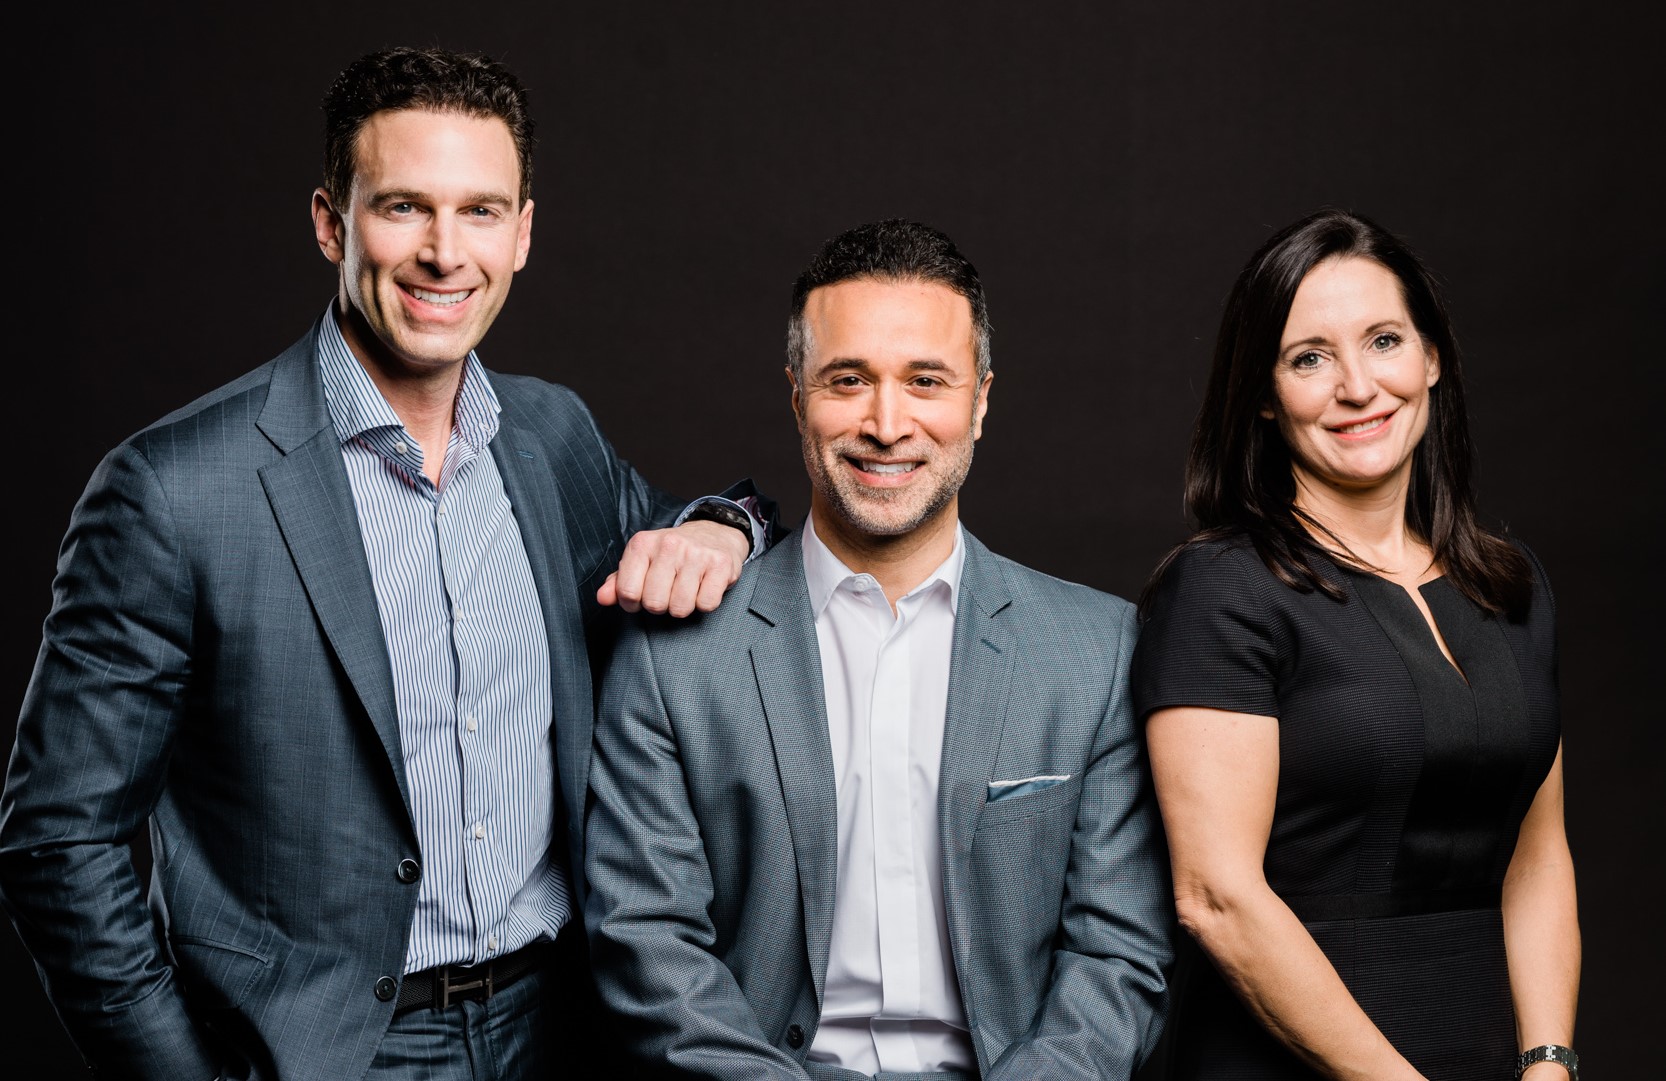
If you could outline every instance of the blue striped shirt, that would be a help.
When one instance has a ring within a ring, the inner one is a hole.
[[[317,347],[327,402],[350,483],[391,665],[404,767],[422,860],[418,899],[405,960],[406,973],[450,963],[477,964],[557,933],[572,912],[565,853],[553,827],[555,794],[551,677],[548,641],[526,550],[489,444],[498,431],[500,407],[483,367],[472,352],[466,361],[438,486],[423,476],[423,452],[351,353],[333,316],[322,321]]]

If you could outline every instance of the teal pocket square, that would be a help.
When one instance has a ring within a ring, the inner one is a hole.
[[[1059,785],[1071,779],[1070,773],[1060,775],[1040,775],[1017,780],[992,781],[988,783],[986,803],[991,803],[1039,791]]]

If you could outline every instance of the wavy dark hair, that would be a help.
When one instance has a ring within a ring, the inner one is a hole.
[[[389,110],[422,110],[504,121],[513,140],[519,164],[519,200],[523,204],[530,198],[534,128],[524,87],[505,66],[483,55],[430,48],[399,47],[361,56],[342,71],[327,92],[321,105],[325,114],[323,184],[332,201],[343,207],[349,195],[356,164],[357,139],[365,123],[377,112]]]
[[[1484,611],[1517,620],[1527,611],[1532,575],[1524,555],[1502,535],[1483,526],[1476,513],[1470,476],[1473,453],[1464,398],[1461,358],[1442,296],[1431,272],[1405,243],[1368,219],[1340,210],[1325,208],[1277,232],[1249,260],[1234,282],[1221,319],[1209,380],[1194,430],[1185,474],[1185,504],[1199,532],[1163,559],[1141,600],[1146,604],[1177,553],[1191,543],[1246,536],[1266,565],[1284,583],[1302,592],[1317,590],[1338,601],[1346,596],[1341,584],[1324,576],[1313,560],[1322,549],[1313,534],[1327,535],[1354,564],[1370,570],[1331,532],[1295,505],[1295,484],[1289,450],[1275,421],[1261,414],[1274,397],[1272,373],[1297,287],[1316,265],[1335,258],[1367,258],[1393,273],[1416,331],[1439,356],[1440,378],[1429,391],[1429,424],[1414,452],[1406,510],[1406,526],[1430,548],[1450,583]]]

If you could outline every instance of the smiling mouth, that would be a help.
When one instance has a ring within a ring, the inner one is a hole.
[[[1394,413],[1389,413],[1348,425],[1334,426],[1330,430],[1336,433],[1344,435],[1357,435],[1367,433],[1383,426],[1393,417]]]
[[[414,297],[427,303],[442,307],[455,305],[469,298],[474,290],[470,289],[453,292],[437,292],[412,286],[406,289]]]
[[[879,477],[892,477],[910,474],[920,466],[920,461],[886,462],[850,457],[846,458],[858,471]]]

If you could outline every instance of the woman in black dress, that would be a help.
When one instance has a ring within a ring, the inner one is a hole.
[[[1133,679],[1171,850],[1178,915],[1202,954],[1183,967],[1171,1020],[1171,1075],[1189,1078],[1327,1078],[1556,1081],[1568,1074],[1580,955],[1572,867],[1563,826],[1553,598],[1532,554],[1477,523],[1468,480],[1469,446],[1457,351],[1432,278],[1401,242],[1360,217],[1325,210],[1279,232],[1247,263],[1228,300],[1187,469],[1187,502],[1201,530],[1163,563],[1150,586]]]

